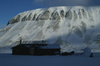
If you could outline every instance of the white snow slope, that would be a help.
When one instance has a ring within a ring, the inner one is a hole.
[[[8,24],[4,29],[0,29],[0,47],[11,47],[17,45],[16,41],[20,41],[19,40],[21,36],[23,39],[23,41],[36,41],[47,40],[48,42],[48,44],[59,44],[61,46],[61,50],[62,52],[69,51],[73,51],[71,50],[77,51],[81,51],[79,50],[83,49],[88,46],[88,47],[92,49],[92,51],[99,51],[100,49],[100,15],[100,6],[91,7],[75,6],[62,6],[60,7],[56,7],[44,8],[28,11],[26,11],[22,13],[20,13],[16,16],[9,20]]]

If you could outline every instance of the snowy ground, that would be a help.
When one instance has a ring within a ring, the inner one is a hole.
[[[13,55],[10,53],[0,53],[0,66],[100,66],[100,53],[93,53],[94,58],[93,56],[92,58],[84,55],[78,55],[64,56],[58,56],[60,55],[54,56],[36,56],[22,55]]]

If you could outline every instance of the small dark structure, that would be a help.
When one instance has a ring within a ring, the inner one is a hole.
[[[30,48],[24,45],[19,45],[12,48],[12,54],[15,55],[29,55],[29,52]]]
[[[38,50],[37,51],[39,55],[58,55],[56,54],[60,55],[60,48],[59,44],[48,44],[45,46],[40,46]]]
[[[12,47],[12,54],[15,55],[54,55],[59,54],[60,56],[60,48],[59,44],[21,44],[19,45],[18,45],[14,47]]]
[[[91,53],[90,57],[93,57],[93,53]]]
[[[64,52],[61,54],[62,56],[69,55],[74,55],[74,51],[70,51],[72,52]]]

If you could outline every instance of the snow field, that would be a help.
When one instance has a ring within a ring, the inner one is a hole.
[[[100,59],[100,53],[94,53],[93,52],[94,56],[93,58],[82,55],[78,55],[66,56],[31,56],[23,55],[25,56],[21,55],[12,55],[8,53],[9,54],[2,54],[4,53],[0,54],[0,66],[100,66],[100,61],[99,63]]]

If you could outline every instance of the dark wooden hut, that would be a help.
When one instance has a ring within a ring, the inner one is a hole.
[[[30,48],[24,45],[19,45],[12,48],[12,54],[15,55],[29,55]]]
[[[15,55],[51,55],[60,54],[60,48],[59,44],[20,44],[20,45],[13,47],[12,48],[12,54]]]
[[[60,48],[59,44],[48,44],[45,46],[40,46],[38,50],[38,54],[41,55],[56,55],[56,54],[60,55]]]

